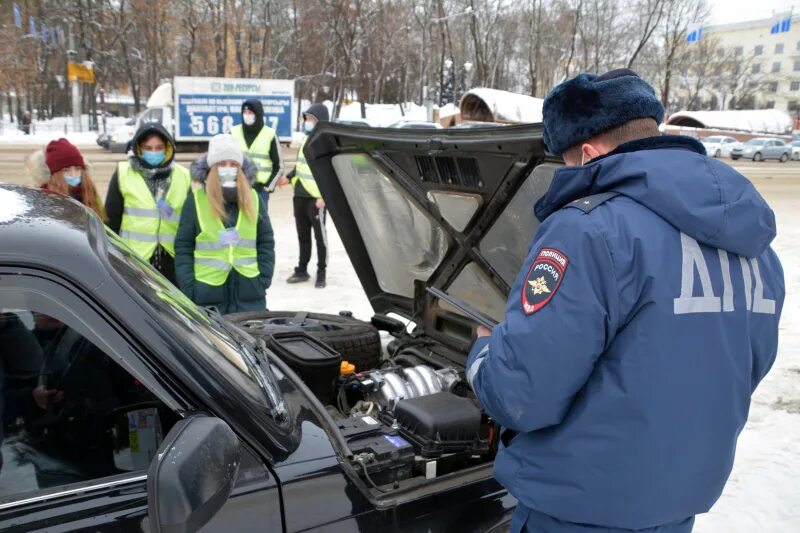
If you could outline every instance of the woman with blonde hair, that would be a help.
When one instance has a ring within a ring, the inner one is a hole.
[[[69,196],[85,205],[96,213],[105,222],[107,218],[104,207],[91,176],[90,166],[83,158],[79,150],[66,139],[62,138],[51,142],[44,148],[33,153],[27,158],[26,165],[33,184],[41,188]]]
[[[274,237],[266,207],[252,187],[259,168],[244,155],[237,140],[227,133],[211,138],[208,152],[192,164],[191,173],[195,184],[184,204],[175,243],[175,263],[176,275],[180,289],[198,305],[214,306],[223,314],[236,312],[262,310],[266,308],[265,291],[270,286],[274,268]]]

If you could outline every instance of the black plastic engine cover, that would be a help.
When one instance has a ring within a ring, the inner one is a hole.
[[[448,392],[442,392],[435,394],[399,401],[391,415],[382,413],[383,421],[388,422],[389,417],[395,419],[400,427],[401,434],[420,448],[420,455],[426,457],[436,457],[444,453],[469,452],[475,454],[488,452],[488,443],[479,437],[481,412],[472,400],[460,397]]]

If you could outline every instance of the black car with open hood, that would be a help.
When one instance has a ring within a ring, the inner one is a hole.
[[[501,429],[483,410],[464,379],[464,366],[475,323],[425,290],[439,288],[496,320],[503,319],[505,300],[537,226],[532,206],[547,188],[558,163],[545,153],[539,127],[427,131],[367,128],[321,123],[304,149],[340,235],[376,313],[370,325],[347,316],[327,317],[308,310],[223,317],[213,309],[199,308],[132,251],[92,213],[73,200],[50,192],[0,184],[0,448],[0,530],[193,531],[465,531],[506,532],[517,501],[491,477]],[[384,350],[377,329],[387,330],[394,338]],[[392,312],[415,325],[391,318]]]

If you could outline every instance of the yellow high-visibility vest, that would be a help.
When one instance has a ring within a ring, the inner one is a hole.
[[[292,185],[296,187],[298,181],[313,198],[321,198],[321,194],[317,185],[315,179],[307,162],[303,150],[308,136],[306,136],[301,144],[298,154],[295,170],[295,174],[291,181]]]
[[[270,127],[264,126],[248,148],[244,135],[243,125],[236,125],[231,130],[231,134],[239,143],[241,149],[258,167],[256,182],[261,184],[268,185],[273,167],[270,152],[273,140],[276,136],[275,131]]]
[[[191,181],[189,170],[180,165],[174,165],[171,173],[169,189],[160,205],[156,202],[143,177],[125,161],[118,164],[117,171],[119,188],[124,201],[124,206],[119,235],[139,256],[146,260],[151,258],[159,244],[174,258],[174,244],[181,212],[189,190]]]
[[[200,189],[194,192],[194,198],[197,217],[201,232],[196,238],[194,257],[194,271],[196,280],[212,286],[220,286],[224,284],[232,268],[245,277],[254,278],[260,274],[257,259],[257,216],[259,205],[258,194],[251,190],[256,216],[253,220],[248,219],[241,208],[236,225],[232,228],[226,228],[221,220],[214,216],[210,208],[207,196],[204,190]],[[231,229],[235,231],[234,241],[230,241]]]

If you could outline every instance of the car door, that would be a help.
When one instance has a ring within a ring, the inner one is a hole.
[[[724,139],[722,147],[722,154],[725,155],[730,155],[731,150],[735,145],[737,141],[734,138],[728,137]]]
[[[767,145],[765,151],[765,158],[772,159],[776,159],[780,157],[781,150],[780,149],[780,141],[771,140],[767,142]]]
[[[117,531],[148,531],[147,470],[164,436],[183,413],[197,412],[198,408],[166,386],[146,347],[128,335],[123,324],[115,323],[77,289],[64,280],[43,272],[0,266],[0,410],[3,422],[0,432],[0,530]],[[276,481],[262,461],[244,445],[243,456],[234,491],[225,506],[205,527],[210,531],[269,531],[283,528]]]

